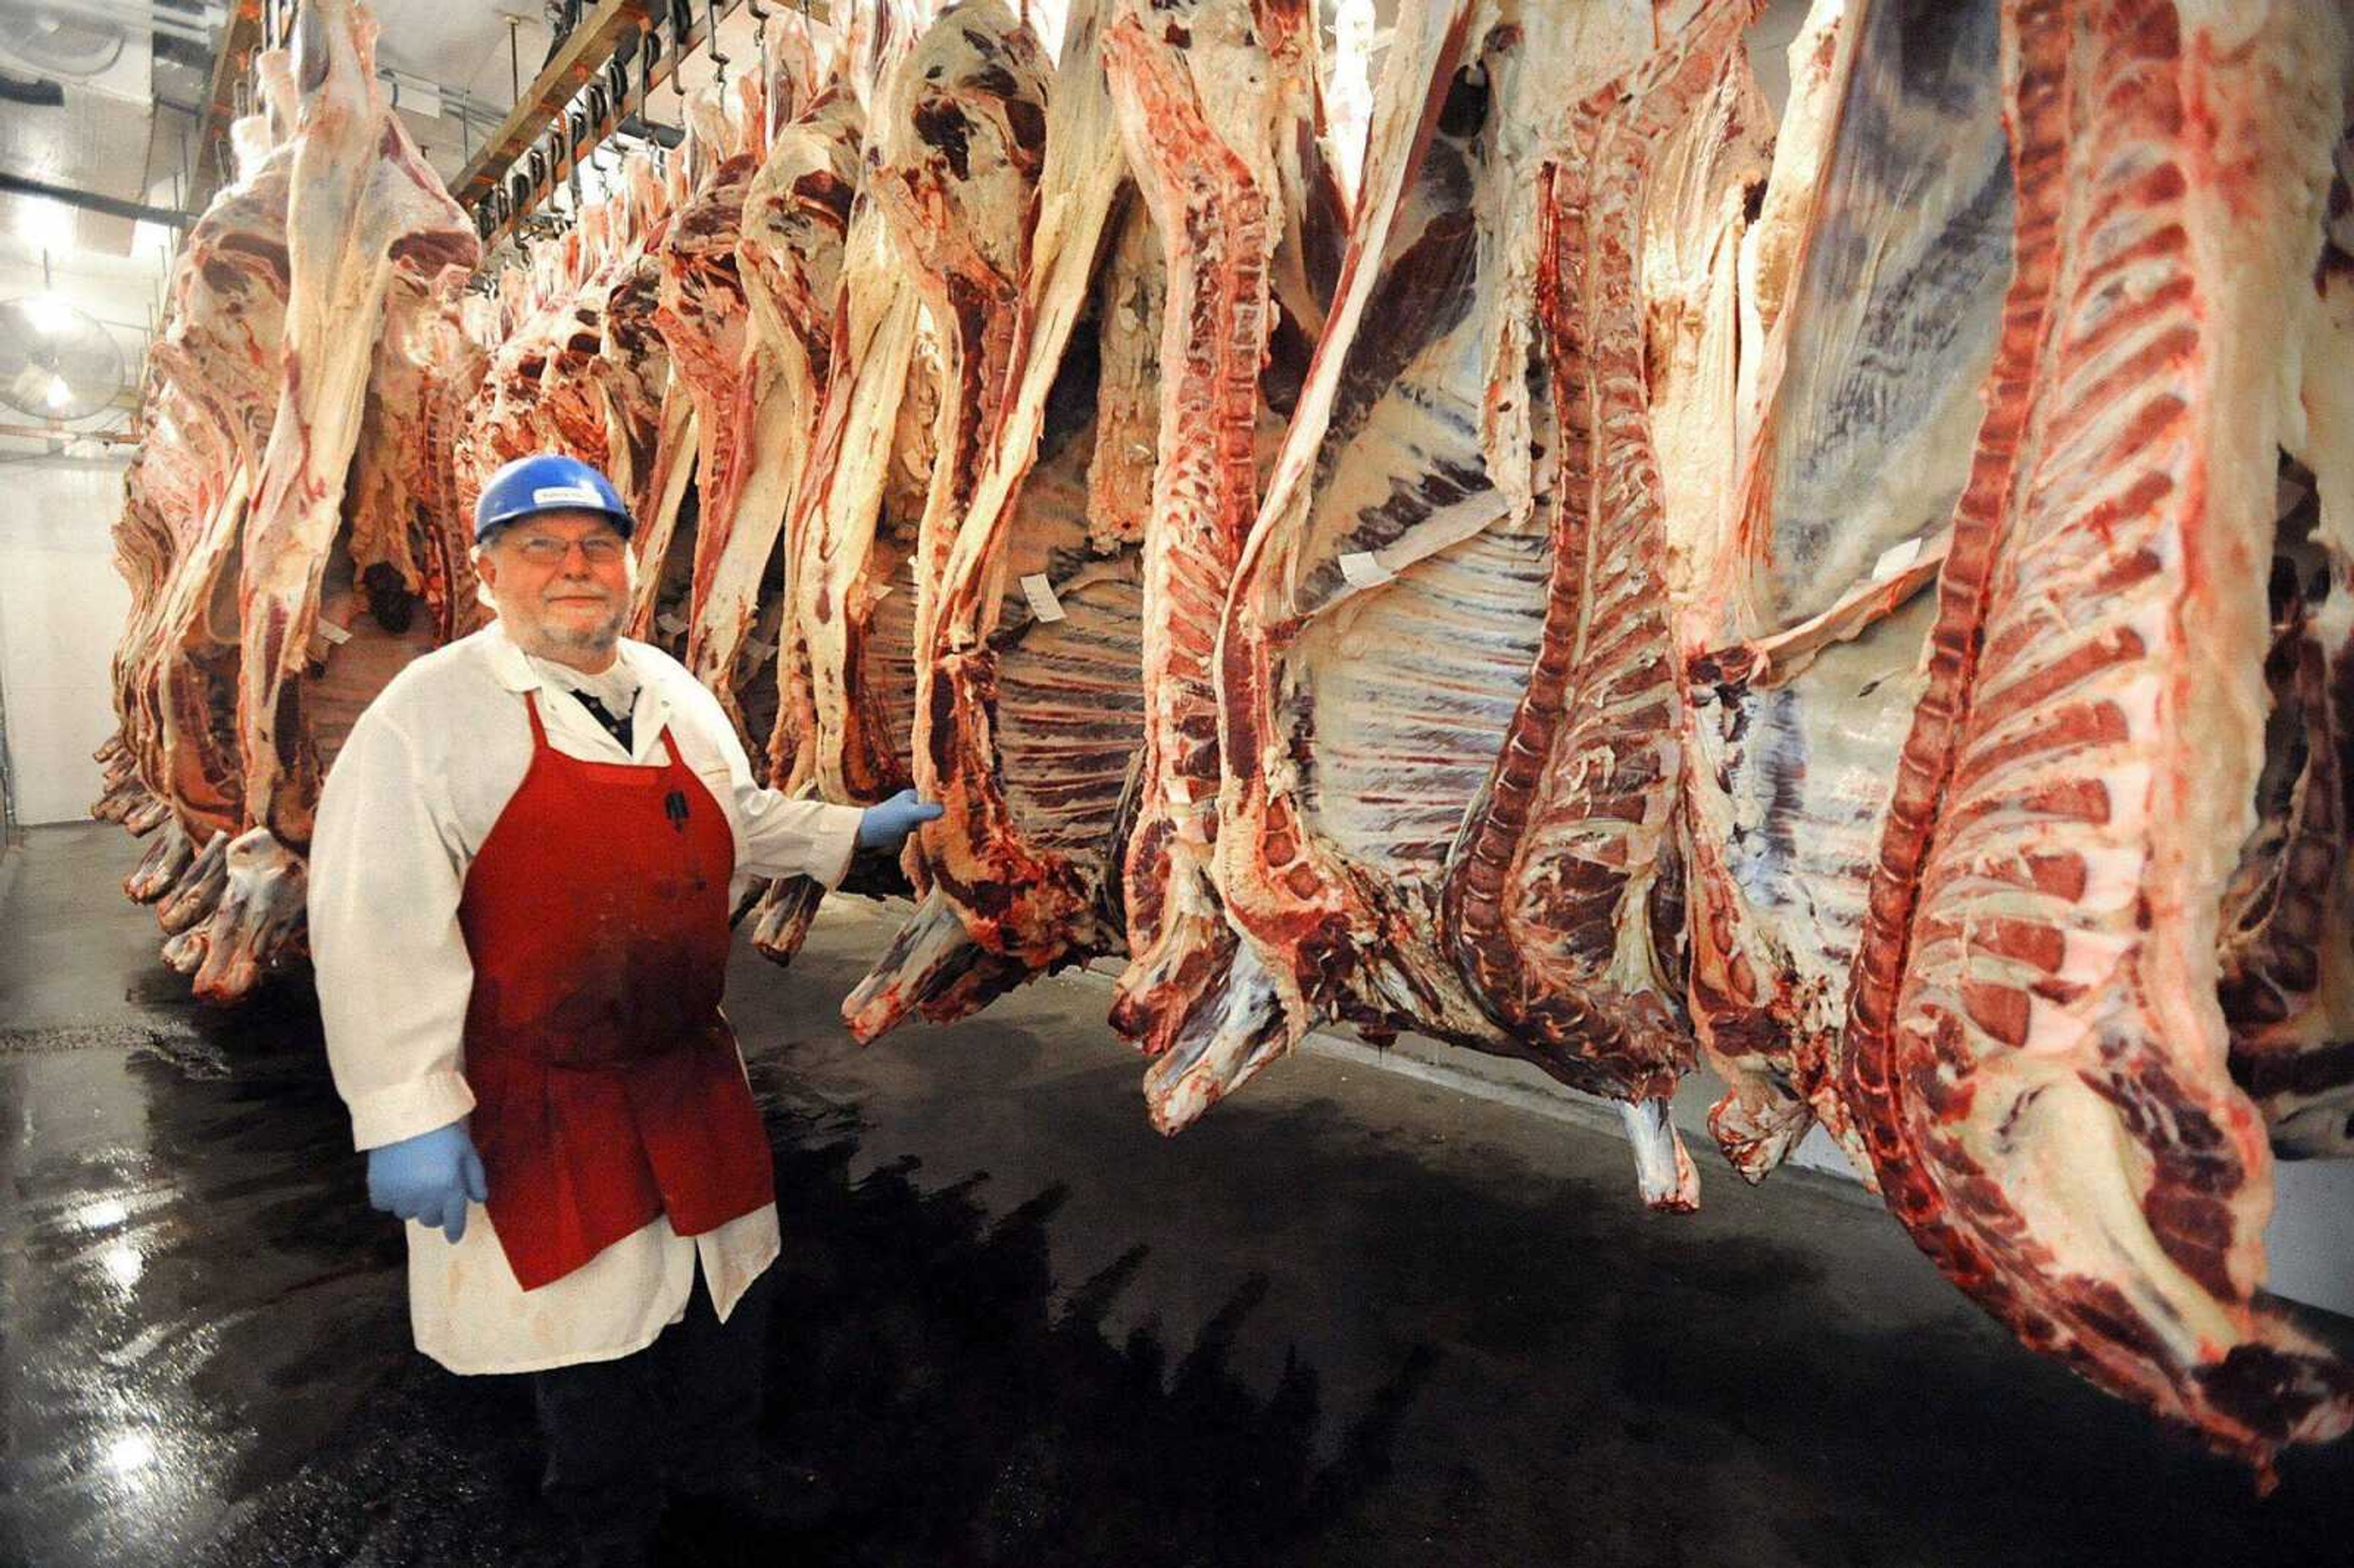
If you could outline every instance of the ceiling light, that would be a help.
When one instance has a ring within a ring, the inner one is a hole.
[[[69,301],[53,291],[27,296],[24,302],[32,324],[46,335],[55,335],[69,331],[81,313]]]

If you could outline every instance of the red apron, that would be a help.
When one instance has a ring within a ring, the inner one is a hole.
[[[773,1171],[765,1132],[720,1005],[731,936],[728,895],[735,854],[729,821],[664,730],[659,768],[570,758],[549,746],[535,694],[525,694],[535,747],[527,773],[469,868],[458,916],[475,972],[465,1028],[465,1072],[477,1101],[471,1128],[488,1175],[488,1212],[520,1286],[527,1291],[564,1277],[664,1213],[679,1234],[705,1233],[773,1201]]]

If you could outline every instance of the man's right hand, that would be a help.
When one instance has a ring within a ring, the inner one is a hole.
[[[910,832],[924,823],[942,817],[945,809],[938,803],[920,800],[914,789],[903,789],[884,802],[866,808],[856,831],[856,847],[861,850],[887,850],[896,853]]]
[[[467,1223],[468,1202],[487,1201],[486,1172],[462,1119],[431,1131],[367,1150],[367,1180],[371,1206],[401,1217],[440,1228],[453,1245],[462,1237]]]

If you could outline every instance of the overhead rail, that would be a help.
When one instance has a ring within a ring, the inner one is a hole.
[[[519,84],[515,104],[471,154],[448,188],[472,218],[488,253],[543,213],[558,189],[567,189],[578,207],[581,162],[613,136],[669,147],[680,140],[676,128],[650,122],[642,109],[656,90],[672,81],[689,57],[712,46],[720,24],[741,5],[757,18],[787,8],[822,15],[836,8],[802,0],[568,0],[557,19],[558,34],[545,63],[528,84]],[[197,138],[197,164],[185,207],[200,214],[229,175],[229,126],[251,106],[254,57],[291,38],[299,0],[226,0],[225,22]],[[725,69],[726,56],[705,52],[715,71]]]
[[[473,217],[487,254],[538,213],[558,189],[568,188],[577,206],[579,196],[578,172],[582,160],[617,132],[668,144],[676,138],[647,123],[641,111],[654,90],[672,79],[686,58],[711,42],[721,21],[747,0],[603,0],[581,9],[535,79],[523,89],[515,107],[451,185],[452,195]]]

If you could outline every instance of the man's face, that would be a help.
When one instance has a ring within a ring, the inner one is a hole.
[[[599,668],[610,659],[629,609],[631,562],[626,542],[609,520],[595,513],[554,511],[502,528],[482,550],[478,567],[512,639],[527,652],[565,662]]]

